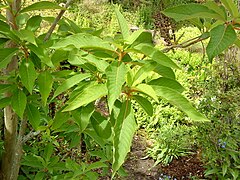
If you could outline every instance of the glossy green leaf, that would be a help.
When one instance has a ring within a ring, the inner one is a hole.
[[[7,65],[11,62],[12,58],[16,53],[18,50],[17,48],[1,48],[0,51],[0,69],[2,68],[6,68]]]
[[[68,48],[70,46],[77,48],[94,49],[101,49],[114,52],[114,50],[108,43],[108,42],[103,41],[101,38],[94,36],[90,34],[83,33],[80,33],[76,34],[68,36],[67,37],[62,39],[53,45],[51,48],[58,49]]]
[[[174,19],[177,21],[186,20],[198,17],[205,18],[211,18],[218,19],[223,21],[225,20],[221,18],[223,17],[217,13],[216,12],[201,4],[196,4],[192,3],[190,4],[180,5],[173,7],[171,7],[163,11],[163,12],[165,15]]]
[[[141,53],[142,53],[151,58],[153,58],[151,59],[159,64],[167,67],[179,69],[179,67],[167,56],[163,53],[157,49],[147,44],[140,44],[136,46],[134,46],[134,49]]]
[[[64,9],[64,8],[60,6],[55,3],[47,1],[40,1],[42,2],[37,2],[26,7],[21,10],[20,13],[32,11],[36,10],[40,10],[53,9]]]
[[[155,79],[153,80],[148,83],[149,85],[164,86],[172,89],[179,92],[180,93],[181,93],[185,90],[183,86],[178,82],[175,80],[169,78],[163,77],[159,77],[161,78]]]
[[[58,111],[55,116],[53,122],[51,129],[54,130],[58,129],[59,128],[65,123],[69,120],[70,116],[71,115],[67,112],[64,112]]]
[[[154,89],[153,90],[152,86],[145,84],[140,84],[135,87],[137,88],[133,88],[139,92],[144,94],[150,97],[156,101],[157,102],[158,102],[158,98],[156,93]]]
[[[24,59],[21,63],[20,67],[19,68],[19,73],[21,80],[21,81],[26,88],[30,93],[31,95],[32,93],[33,87],[35,83],[36,77],[37,79],[37,74],[35,68],[34,69],[34,64],[30,61],[29,60],[27,61]]]
[[[232,0],[221,0],[222,4],[226,7],[234,18],[237,18],[239,15],[237,4]]]
[[[102,84],[95,84],[97,85],[92,85],[85,88],[80,94],[76,96],[69,102],[67,102],[67,107],[62,111],[71,111],[76,109],[82,106],[84,106],[92,102],[97,99],[107,95],[107,89],[106,85]]]
[[[50,93],[52,88],[53,82],[53,78],[50,72],[49,71],[45,71],[41,73],[38,77],[38,83],[39,89],[42,99],[43,105],[45,106]]]
[[[162,98],[167,100],[170,103],[176,106],[184,112],[194,121],[201,121],[201,122],[205,121],[209,121],[209,120],[196,110],[188,100],[182,95],[178,92],[174,90],[167,87],[161,86],[152,85],[153,89],[155,90],[156,94]]]
[[[42,21],[42,17],[39,15],[35,16],[32,16],[27,22],[25,29],[30,31],[34,32],[39,28]]]
[[[27,98],[24,92],[20,90],[18,90],[13,94],[12,98],[11,103],[13,109],[20,118],[23,119],[23,115],[26,107],[27,102]]]
[[[133,137],[137,127],[136,120],[135,122],[133,111],[131,105],[129,101],[125,101],[122,105],[113,130],[114,134],[113,141],[113,162],[112,166],[113,170],[113,177],[115,174],[124,162],[128,152],[130,152],[130,149]]]
[[[128,24],[126,20],[119,10],[120,9],[116,6],[114,10],[115,10],[115,13],[117,17],[118,23],[120,27],[121,33],[123,37],[124,41],[125,39],[126,41],[129,36],[129,29]]]
[[[8,98],[4,98],[0,99],[0,107],[1,109],[6,107],[7,106],[11,104],[11,98],[7,97]]]
[[[223,25],[219,25],[211,30],[210,35],[210,41],[206,49],[209,60],[212,61],[213,58],[218,55],[226,49],[236,41],[237,37],[235,32],[232,26],[231,25],[227,26]]]
[[[121,93],[122,89],[122,87],[125,81],[125,77],[127,72],[127,70],[124,63],[113,62],[106,70],[107,81],[108,95],[108,104],[110,113],[113,107],[114,103]]]
[[[36,130],[38,129],[40,122],[40,113],[38,108],[31,104],[27,104],[26,109],[28,119],[33,128]]]
[[[84,106],[73,111],[71,113],[75,121],[78,125],[80,128],[80,133],[82,133],[87,127],[90,121],[90,117],[91,117],[95,109],[94,108],[93,104],[92,103],[85,106]]]
[[[144,110],[149,116],[152,116],[153,114],[153,107],[151,103],[148,99],[141,96],[135,95],[134,94],[133,98]]]
[[[79,74],[75,75],[70,78],[65,80],[56,90],[53,97],[54,98],[65,91],[71,88],[75,85],[87,78],[88,78],[92,75],[88,73],[84,73],[86,74]]]

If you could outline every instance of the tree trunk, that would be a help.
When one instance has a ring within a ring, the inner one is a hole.
[[[16,147],[18,141],[17,136],[18,118],[15,112],[13,111],[11,106],[7,106],[4,110],[4,151],[3,155],[1,171],[2,171],[2,179],[7,180],[17,180],[19,169],[19,167],[17,167],[13,164],[19,159],[18,155],[22,150],[22,148],[18,149],[20,147]],[[18,30],[18,25],[17,27],[16,19],[17,15],[15,14],[19,11],[21,4],[21,0],[13,0],[12,3],[9,3],[9,8],[6,13],[7,20],[12,29],[17,30]],[[11,62],[5,70],[3,74],[7,75],[12,71],[14,71],[18,69],[18,60],[17,56],[14,56]],[[16,44],[10,41],[6,46],[6,48],[10,48],[18,46]],[[7,92],[6,97],[10,97],[11,95],[12,94],[8,93]]]

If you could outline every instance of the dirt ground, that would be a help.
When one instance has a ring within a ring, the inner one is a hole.
[[[177,159],[174,159],[170,165],[165,167],[158,165],[153,167],[155,161],[149,158],[143,158],[146,157],[146,150],[147,142],[144,137],[140,135],[136,135],[134,138],[132,148],[128,158],[124,165],[125,169],[129,176],[118,178],[124,180],[165,180],[169,179],[174,180],[184,180],[193,179],[206,179],[203,174],[204,170],[203,166],[196,154],[195,154]]]

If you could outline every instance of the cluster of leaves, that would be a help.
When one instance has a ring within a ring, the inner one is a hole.
[[[112,38],[100,38],[101,31],[92,30],[81,28],[69,19],[63,19],[57,32],[49,40],[45,38],[45,34],[35,34],[43,21],[50,21],[54,19],[38,16],[29,16],[28,13],[35,10],[54,9],[65,9],[55,4],[47,1],[41,1],[33,4],[17,12],[11,12],[20,21],[16,21],[15,30],[10,27],[4,15],[0,15],[0,29],[1,39],[0,52],[1,56],[0,67],[4,84],[0,84],[0,94],[12,94],[8,96],[1,95],[0,107],[10,106],[22,121],[26,119],[29,123],[29,135],[34,131],[41,132],[41,138],[45,137],[47,146],[43,149],[39,148],[37,152],[24,154],[24,160],[22,164],[31,168],[23,168],[23,172],[30,174],[31,178],[46,178],[50,175],[64,179],[76,179],[80,178],[97,179],[99,175],[91,169],[104,168],[110,165],[113,171],[112,176],[113,178],[124,162],[126,156],[130,149],[132,139],[137,126],[132,107],[132,100],[136,101],[149,115],[153,115],[153,108],[151,103],[145,96],[157,102],[162,98],[177,106],[187,114],[194,121],[208,121],[205,117],[194,109],[191,104],[182,94],[183,88],[176,80],[173,69],[180,68],[169,57],[153,46],[151,34],[142,30],[130,34],[127,22],[116,6],[115,12],[122,33]],[[101,151],[94,154],[98,157],[98,161],[89,165],[85,163],[80,164],[71,160],[54,156],[54,152],[59,145],[54,140],[57,136],[66,139],[71,139],[71,147],[79,146],[83,142],[91,148],[89,138],[96,142]],[[4,70],[16,54],[18,58],[18,68],[8,74],[3,74]],[[156,78],[147,81],[148,73],[156,73]],[[5,48],[10,41],[16,44],[15,48]],[[56,104],[53,114],[49,112],[49,107]],[[67,69],[62,67],[63,62],[68,64]],[[23,139],[28,139],[24,135]]]

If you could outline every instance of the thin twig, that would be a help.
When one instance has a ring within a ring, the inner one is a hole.
[[[67,9],[72,2],[74,0],[68,0],[66,3],[64,8],[66,9],[61,10],[57,17],[55,19],[46,35],[44,39],[44,41],[50,40],[49,39],[56,26],[60,20]]]
[[[166,53],[167,52],[168,52],[173,49],[178,48],[185,48],[191,45],[195,44],[204,40],[208,38],[208,37],[201,38],[203,37],[199,36],[194,38],[193,38],[184,42],[180,44],[173,45],[162,50],[162,52]]]
[[[22,138],[22,142],[23,144],[27,142],[29,140],[33,138],[33,137],[38,135],[38,133],[39,135],[41,131],[35,131],[37,132],[32,131],[30,132]]]

